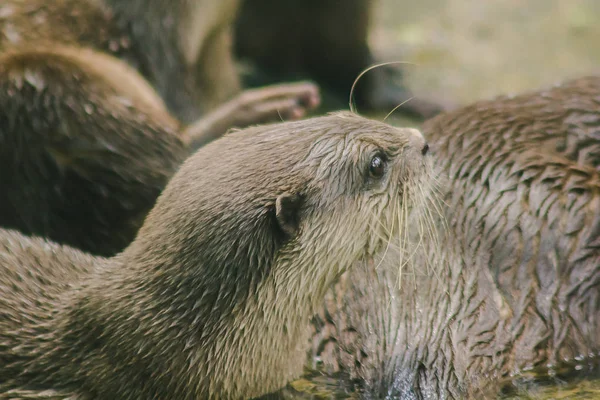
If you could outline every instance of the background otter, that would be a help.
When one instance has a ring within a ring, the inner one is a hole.
[[[241,3],[240,11],[235,23],[235,52],[238,57],[255,65],[260,73],[250,74],[250,84],[253,80],[259,83],[280,81],[300,76],[315,79],[321,87],[328,89],[335,93],[347,104],[351,86],[361,72],[376,62],[371,50],[368,39],[372,23],[375,0],[347,0],[342,2],[335,0],[246,0]],[[411,92],[400,84],[401,72],[396,66],[382,66],[371,71],[359,80],[353,98],[361,110],[383,110],[387,112],[413,96]],[[407,102],[397,111],[418,118],[430,118],[442,111],[441,105],[416,97]],[[261,73],[268,78],[260,78]]]
[[[590,77],[569,81],[557,87],[513,97],[480,102],[430,120],[422,127],[426,138],[431,141],[436,163],[448,178],[443,191],[448,232],[439,245],[431,242],[419,251],[404,269],[404,283],[399,291],[396,275],[382,268],[354,268],[331,293],[317,324],[318,332],[314,353],[328,372],[340,370],[363,384],[357,388],[372,397],[389,396],[396,398],[496,398],[499,389],[521,372],[545,375],[565,364],[587,371],[600,351],[599,321],[600,273],[600,141],[597,133],[600,122],[600,77]],[[441,264],[433,275],[423,273],[433,254]],[[421,275],[410,277],[415,270]]]
[[[49,5],[44,1],[30,1],[10,0],[2,4],[0,16],[0,50],[19,49],[31,43],[53,49],[59,46],[72,46],[94,49],[122,60],[139,72],[158,93],[169,109],[181,122],[190,123],[230,98],[240,91],[239,78],[233,62],[230,46],[231,27],[238,5],[237,0],[215,2],[208,0],[183,1],[145,0],[84,0],[59,0]],[[271,108],[269,117],[277,116],[277,108]],[[287,109],[280,105],[280,111],[284,117]],[[287,94],[297,100],[298,93]]]
[[[188,122],[234,93],[239,88],[235,76],[226,73],[231,63],[228,47],[218,57],[207,50],[217,46],[214,31],[234,16],[215,19],[235,5],[224,2],[109,1],[105,2],[62,0],[54,2],[9,0],[0,5],[0,189],[0,225],[39,235],[101,255],[115,254],[131,242],[143,219],[167,181],[192,149],[220,135],[233,125],[241,126],[260,122],[270,118],[299,118],[306,107],[312,109],[318,102],[317,88],[311,84],[283,85],[242,93],[185,129],[169,111]],[[219,63],[223,77],[212,76],[206,71],[212,63]],[[221,94],[201,85],[206,79],[224,90]],[[206,31],[195,32],[202,25]],[[154,90],[165,99],[167,107]]]
[[[414,129],[401,129],[346,113],[309,120],[254,128],[229,134],[207,145],[186,161],[164,190],[133,243],[124,252],[110,259],[96,258],[72,249],[5,230],[0,233],[0,398],[80,397],[89,399],[126,398],[236,398],[256,396],[276,390],[301,373],[309,337],[309,320],[330,284],[353,263],[382,249],[393,222],[389,206],[401,197],[415,207],[419,205],[417,187],[428,180],[430,163],[424,138]]]

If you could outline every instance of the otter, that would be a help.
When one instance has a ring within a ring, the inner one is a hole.
[[[341,2],[337,0],[252,0],[242,2],[235,24],[234,50],[237,57],[255,67],[246,80],[251,84],[261,84],[265,82],[275,82],[299,76],[314,79],[322,88],[327,89],[340,98],[347,101],[354,81],[361,73],[377,61],[368,42],[375,2],[371,0],[348,0]],[[402,103],[407,102],[397,111],[413,118],[424,119],[431,118],[444,110],[441,104],[416,97],[405,87],[398,83],[402,80],[402,70],[390,65],[385,65],[373,69],[359,79],[352,99],[362,111],[388,111]]]
[[[62,0],[53,2],[7,0],[0,5],[0,195],[0,226],[45,237],[100,255],[113,255],[129,244],[166,183],[186,157],[195,149],[219,136],[232,126],[241,127],[280,118],[296,119],[318,104],[318,90],[313,83],[296,83],[246,91],[227,101],[225,95],[213,98],[211,90],[196,85],[207,79],[223,89],[227,83],[196,74],[201,65],[219,64],[225,74],[228,63],[200,48],[214,48],[212,31],[226,22],[211,19],[228,12],[227,2],[187,1],[129,1]],[[226,102],[215,109],[210,103]],[[194,32],[204,25],[206,32]],[[203,118],[194,119],[205,111]]]
[[[392,231],[391,204],[405,198],[407,208],[418,209],[419,187],[429,179],[431,161],[424,138],[416,129],[400,129],[347,112],[307,120],[260,126],[230,133],[200,149],[182,165],[159,197],[134,241],[121,253],[111,258],[96,257],[40,238],[29,238],[14,231],[0,230],[0,398],[28,398],[143,399],[250,398],[276,391],[301,373],[309,343],[310,320],[328,288],[350,265],[379,251]]]
[[[367,398],[434,399],[492,398],[527,381],[578,370],[583,375],[597,367],[600,344],[600,174],[600,77],[581,77],[544,90],[479,102],[432,119],[420,128],[430,143],[436,169],[444,172],[438,177],[440,196],[437,242],[424,235],[424,243],[404,267],[403,283],[399,285],[393,254],[402,255],[400,246],[391,246],[385,259],[393,264],[386,269],[370,261],[352,268],[327,295],[327,300],[314,322],[315,344],[311,352],[316,366],[330,374],[341,373]],[[431,204],[424,208],[435,214],[437,206]],[[437,265],[434,273],[424,272],[431,265]]]
[[[0,51],[11,49],[20,49],[30,44],[36,44],[45,49],[53,49],[60,46],[75,46],[77,50],[92,49],[123,61],[133,68],[157,91],[169,110],[180,122],[191,123],[238,93],[241,87],[231,52],[231,29],[239,4],[238,0],[229,0],[217,2],[206,0],[83,0],[60,0],[49,4],[42,0],[24,2],[20,0],[7,0],[0,7]],[[257,99],[263,114],[277,117],[277,108],[284,117],[289,110],[285,103],[275,105],[268,94],[265,99]],[[285,99],[303,100],[295,92],[285,94]],[[88,66],[77,64],[81,69]],[[87,57],[93,57],[93,53],[88,53]]]

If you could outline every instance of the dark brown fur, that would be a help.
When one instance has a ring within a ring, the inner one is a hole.
[[[575,79],[553,88],[532,93],[480,102],[428,121],[423,128],[425,136],[431,141],[437,165],[447,177],[445,214],[449,227],[448,235],[440,245],[417,253],[411,264],[404,267],[404,285],[398,291],[396,274],[365,268],[354,268],[332,293],[321,318],[320,340],[316,349],[330,371],[341,369],[364,384],[360,388],[370,397],[390,395],[404,399],[428,399],[496,398],[499,388],[523,371],[547,376],[548,369],[560,370],[562,366],[582,365],[584,374],[590,364],[599,367],[596,360],[600,350],[600,137],[600,77]],[[435,274],[424,274],[425,266],[431,255],[447,257]],[[414,270],[422,276],[409,277]]]
[[[229,134],[201,149],[184,164],[164,190],[133,243],[124,252],[112,258],[94,258],[79,251],[8,231],[0,232],[0,399],[24,398],[137,399],[247,398],[273,392],[302,372],[310,333],[309,322],[330,284],[353,263],[382,249],[391,221],[387,203],[428,177],[430,162],[424,156],[424,139],[417,130],[396,128],[346,113],[304,121],[260,127]],[[384,172],[379,178],[369,172],[372,158],[385,157]]]
[[[375,1],[370,0],[244,0],[236,21],[235,50],[238,56],[255,64],[275,81],[288,79],[292,76],[308,76],[335,93],[344,101],[348,100],[352,84],[362,71],[376,63],[368,41]],[[395,66],[381,66],[363,76],[356,87],[354,99],[361,110],[374,109],[388,111],[413,96],[410,91],[397,83],[401,76],[400,69]],[[407,102],[397,111],[421,118],[429,118],[440,112],[442,106],[417,97]]]
[[[3,226],[43,236],[96,253],[111,254],[121,249],[133,239],[146,214],[169,179],[189,153],[189,149],[180,136],[178,123],[166,114],[162,116],[107,81],[90,68],[80,69],[71,55],[60,51],[35,49],[0,58],[0,167],[1,171],[0,222]]]
[[[194,18],[193,3],[180,0],[166,2],[162,0],[112,0],[100,1],[58,0],[51,3],[40,1],[9,0],[1,5],[0,30],[0,49],[20,47],[28,43],[45,44],[50,48],[57,45],[65,45],[87,47],[119,58],[135,68],[157,91],[164,100],[169,110],[182,121],[191,122],[200,117],[207,109],[202,102],[212,105],[218,104],[239,90],[239,83],[235,74],[227,72],[231,75],[218,81],[227,95],[213,101],[211,91],[200,87],[203,82],[196,69],[205,68],[199,64],[221,63],[222,72],[233,68],[233,62],[225,57],[219,60],[208,57],[191,60],[191,52],[197,49],[184,47],[185,34],[179,32],[186,18]],[[224,1],[222,13],[229,13],[231,22],[235,16],[236,0],[234,0],[229,10],[224,9],[230,1]],[[198,38],[200,44],[210,47],[212,38],[207,31],[205,40]],[[197,18],[196,23],[206,25],[211,22]],[[215,21],[213,25],[226,26]],[[202,4],[201,0],[194,3]]]
[[[238,2],[133,0],[125,1],[56,0],[52,2],[9,0],[0,4],[0,201],[0,225],[45,237],[101,255],[113,255],[130,243],[161,190],[190,151],[223,133],[231,126],[244,126],[262,121],[265,115],[276,116],[279,105],[284,116],[299,108],[298,99],[314,103],[317,90],[311,85],[292,85],[245,92],[216,109],[188,128],[171,116],[169,110],[185,121],[193,120],[238,90],[237,76],[233,72],[230,47],[214,36],[227,36]],[[218,85],[220,94],[204,86],[207,82]],[[210,75],[217,63],[223,76]],[[205,31],[195,32],[200,25]]]

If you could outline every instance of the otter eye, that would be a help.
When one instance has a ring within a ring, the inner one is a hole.
[[[376,178],[381,178],[383,175],[385,171],[385,161],[381,155],[376,155],[371,159],[369,167],[369,172],[371,177]]]

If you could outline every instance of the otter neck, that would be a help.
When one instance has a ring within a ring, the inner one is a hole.
[[[300,250],[288,251],[284,248],[264,264],[253,268],[262,271],[243,275],[235,272],[218,275],[196,273],[205,267],[194,257],[180,257],[181,251],[174,251],[167,257],[155,258],[153,263],[140,258],[138,252],[132,253],[126,251],[113,259],[113,268],[118,271],[111,272],[113,289],[120,292],[123,297],[147,297],[156,304],[162,304],[169,309],[175,305],[182,310],[197,310],[198,314],[193,316],[201,326],[211,319],[211,314],[228,316],[228,326],[236,328],[242,325],[258,330],[276,330],[284,323],[289,329],[293,325],[303,326],[320,305],[327,290],[347,267],[336,264],[335,259],[343,256],[331,255],[331,261],[316,258],[310,245],[305,245]],[[248,268],[246,264],[236,264],[224,259],[221,264],[223,269],[234,270]],[[251,314],[258,310],[261,318]],[[331,264],[330,268],[323,264]]]
[[[150,253],[154,251],[132,248],[110,260],[110,267],[101,272],[100,284],[84,293],[86,308],[90,303],[94,309],[84,314],[98,315],[98,309],[106,310],[99,320],[91,320],[90,324],[107,326],[104,336],[113,337],[116,344],[125,329],[141,334],[152,345],[145,348],[151,361],[154,355],[168,354],[174,360],[193,353],[197,365],[170,373],[171,379],[181,382],[198,382],[198,393],[203,393],[201,387],[209,379],[219,392],[235,397],[239,394],[251,397],[277,390],[302,373],[308,346],[310,321],[329,286],[339,274],[337,266],[324,270],[325,266],[307,258],[312,250],[307,247],[291,254],[283,252],[272,259],[271,264],[260,266],[270,272],[265,276],[253,276],[246,280],[233,280],[231,273],[220,276],[202,274],[203,265],[193,257],[181,257],[181,251],[173,251],[170,256],[157,258]],[[131,352],[131,357],[135,357],[136,346],[124,342],[118,352]],[[228,265],[227,260],[223,260],[224,268],[245,268],[245,265]],[[173,332],[175,326],[178,333],[175,339],[166,332]],[[257,392],[256,382],[261,382],[265,385]],[[223,356],[221,352],[226,352],[232,356]],[[110,321],[120,321],[117,325]]]

